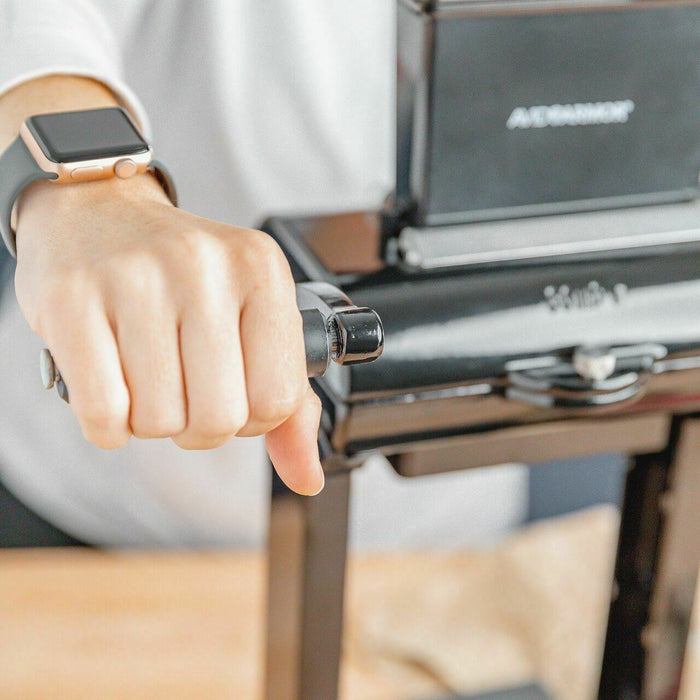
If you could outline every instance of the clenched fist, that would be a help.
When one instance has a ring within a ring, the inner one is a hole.
[[[279,474],[288,486],[301,494],[316,494],[324,484],[316,443],[321,405],[307,382],[301,318],[295,303],[295,290],[288,264],[276,243],[263,233],[202,219],[172,206],[154,178],[147,173],[128,180],[119,179],[64,185],[39,181],[25,191],[18,207],[16,292],[21,309],[32,328],[48,345],[70,390],[71,404],[86,438],[102,448],[120,447],[133,435],[140,438],[171,438],[184,449],[205,449],[220,446],[231,437],[266,434],[268,451]]]

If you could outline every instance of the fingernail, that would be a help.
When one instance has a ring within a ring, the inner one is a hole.
[[[320,462],[317,462],[317,469],[320,475],[321,483],[320,488],[315,492],[308,495],[310,496],[316,496],[322,491],[325,486],[325,474],[321,465]]]

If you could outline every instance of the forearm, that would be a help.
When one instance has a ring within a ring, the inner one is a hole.
[[[87,78],[64,75],[52,75],[31,80],[16,87],[0,97],[0,152],[4,151],[17,135],[22,122],[31,115],[51,112],[66,111],[113,106],[117,104],[114,94],[100,82]]]

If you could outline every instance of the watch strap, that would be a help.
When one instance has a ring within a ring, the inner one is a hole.
[[[21,137],[17,136],[10,146],[6,149],[0,158],[0,233],[7,248],[12,256],[16,258],[16,247],[15,236],[11,226],[13,206],[21,193],[26,187],[37,180],[46,179],[57,179],[57,174],[47,172],[41,169],[29,151]]]
[[[41,169],[29,151],[21,137],[19,135],[0,157],[0,234],[10,254],[16,258],[16,242],[15,233],[12,228],[12,213],[15,202],[24,189],[33,182],[43,179],[57,179],[57,174],[47,172]],[[173,205],[177,206],[177,194],[174,182],[168,170],[161,162],[155,160],[150,163],[149,168],[165,191]]]
[[[149,170],[153,173],[156,178],[165,191],[174,206],[177,206],[177,191],[171,175],[167,168],[159,160],[153,160],[149,166]]]

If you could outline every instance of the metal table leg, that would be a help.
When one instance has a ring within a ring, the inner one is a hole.
[[[675,419],[667,449],[634,457],[628,473],[615,572],[615,594],[611,605],[599,693],[600,700],[673,700],[677,695],[700,559],[700,451],[700,417]],[[275,479],[271,509],[269,555],[268,641],[265,698],[269,700],[336,700],[342,639],[342,620],[350,480],[350,465],[337,462],[327,470],[324,493],[311,499],[293,494]]]
[[[264,697],[268,700],[333,700],[338,697],[339,668],[342,642],[343,602],[347,541],[350,471],[342,468],[326,471],[326,486],[319,496],[308,498],[292,493],[275,477],[271,505],[268,558],[267,660]]]
[[[675,420],[668,448],[661,453],[637,456],[633,459],[627,480],[615,574],[615,593],[610,611],[599,693],[600,700],[672,700],[677,697],[700,560],[700,421],[696,417]]]
[[[700,563],[700,419],[685,420],[681,425],[669,490],[661,504],[665,518],[658,568],[651,605],[650,618],[643,637],[647,654],[643,686],[643,697],[647,700],[665,700],[679,678],[687,643]]]

